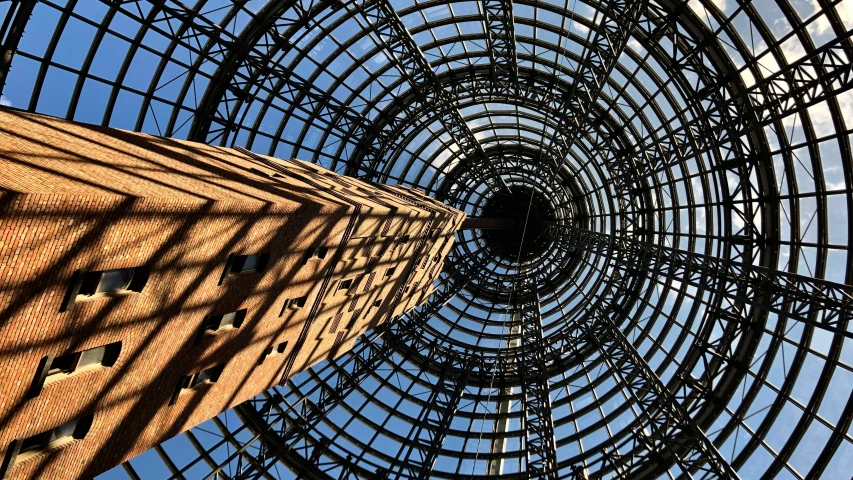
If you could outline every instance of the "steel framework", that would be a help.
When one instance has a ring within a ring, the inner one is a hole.
[[[417,310],[369,333],[346,355],[302,374],[120,467],[130,478],[427,478],[737,478],[840,478],[848,475],[853,448],[853,333],[851,329],[853,204],[853,66],[853,8],[848,1],[657,0],[575,1],[502,0],[401,2],[389,0],[0,0],[0,104],[93,123],[311,161],[350,175],[420,188],[478,219],[495,199],[526,205],[516,192],[536,192],[548,201],[548,219],[534,210],[522,218],[481,218],[459,233],[432,297]],[[500,232],[542,235],[536,251],[513,258],[495,252]]]

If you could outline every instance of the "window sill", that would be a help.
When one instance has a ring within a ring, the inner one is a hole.
[[[44,458],[55,452],[64,448],[78,441],[78,439],[72,438],[59,440],[52,443],[43,449],[18,454],[15,460],[14,465],[15,467],[35,460]]]
[[[132,290],[120,290],[122,291],[108,292],[99,293],[92,295],[78,295],[74,300],[75,305],[81,303],[86,303],[95,301],[106,298],[116,298],[129,296],[140,293]]]
[[[99,371],[107,369],[108,367],[101,364],[96,364],[90,365],[78,369],[70,373],[59,373],[47,376],[42,387],[47,387],[53,384],[59,383],[66,379],[73,377],[84,376]]]
[[[230,326],[220,327],[215,330],[206,329],[203,336],[205,337],[209,336],[214,337],[220,335],[225,334],[239,330],[239,328],[232,325],[228,325]]]
[[[192,396],[193,394],[202,393],[208,391],[216,383],[208,381],[205,382],[190,388],[182,388],[177,398],[182,398],[188,396]]]

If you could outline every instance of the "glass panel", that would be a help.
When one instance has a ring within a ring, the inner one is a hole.
[[[73,369],[74,360],[75,354],[69,354],[58,357],[55,357],[52,362],[49,369],[48,374],[51,375],[61,373],[70,373]]]
[[[93,295],[96,291],[101,280],[102,272],[89,272],[84,275],[79,292],[79,294],[84,295]]]
[[[133,268],[109,270],[103,273],[97,288],[96,293],[106,292],[120,290],[127,288],[133,276]]]
[[[219,325],[220,328],[229,326],[233,326],[235,321],[237,318],[237,312],[231,312],[226,314],[222,315]]]
[[[78,363],[78,369],[89,365],[98,364],[102,364],[104,356],[106,350],[106,346],[102,346],[93,349],[87,350],[81,353],[80,359]]]
[[[239,271],[248,271],[253,270],[257,267],[258,254],[246,255],[241,270]]]
[[[42,448],[44,440],[45,433],[41,433],[24,439],[19,450],[19,454],[32,451],[38,450]]]
[[[197,385],[205,382],[210,380],[212,376],[214,368],[210,368],[212,369],[205,370],[198,373],[196,380],[194,384],[195,385]]]
[[[71,421],[52,430],[48,442],[51,443],[60,440],[72,437],[77,426],[79,422],[79,418]]]

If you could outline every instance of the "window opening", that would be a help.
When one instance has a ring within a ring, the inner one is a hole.
[[[81,440],[88,434],[93,420],[93,415],[86,415],[51,429],[29,437],[12,441],[0,468],[0,478],[5,478],[13,466],[46,451],[51,450],[65,446],[75,440]]]
[[[304,307],[307,301],[307,295],[305,295],[300,297],[287,299],[285,301],[279,316],[284,315],[285,311],[289,309],[294,310],[300,309]]]
[[[224,364],[220,364],[187,376],[182,377],[174,394],[170,404],[174,404],[180,395],[191,390],[207,384],[212,384],[217,382],[224,368]]]
[[[352,285],[353,281],[352,279],[346,279],[340,281],[337,291],[339,292],[343,290],[345,291],[350,289]]]
[[[39,395],[44,384],[63,379],[81,371],[99,366],[110,367],[114,365],[121,351],[121,341],[83,351],[57,356],[49,355],[44,357],[41,361],[29,394],[31,398]]]
[[[223,314],[209,316],[206,325],[206,331],[217,331],[230,328],[236,329],[241,326],[246,315],[248,309],[241,309],[236,311]]]

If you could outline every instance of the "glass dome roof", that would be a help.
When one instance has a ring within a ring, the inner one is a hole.
[[[714,478],[735,472],[742,478],[847,478],[853,466],[853,345],[847,296],[839,318],[827,320],[817,284],[851,285],[853,259],[850,255],[853,103],[853,0],[618,0],[614,2],[566,0],[331,0],[18,0],[0,3],[2,105],[85,122],[301,159],[371,181],[417,187],[475,217],[510,216],[522,225],[522,239],[497,230],[462,230],[429,303],[366,336],[346,355],[318,366],[103,475],[107,478],[471,478],[490,475],[524,478]],[[716,453],[708,457],[693,453],[688,437]],[[620,333],[610,339],[595,334],[605,323]],[[666,437],[675,417],[684,428]]]

